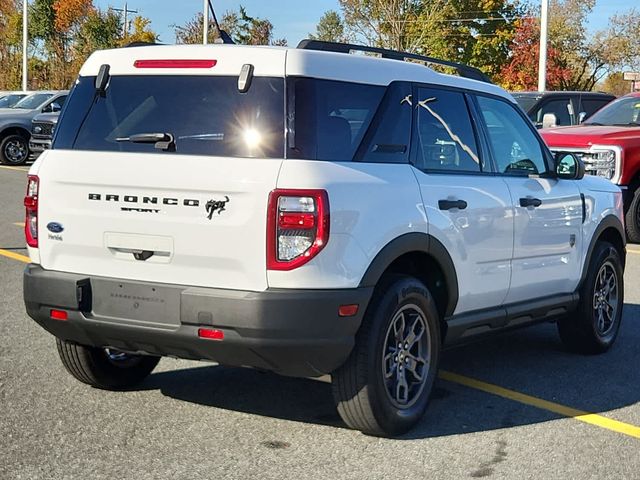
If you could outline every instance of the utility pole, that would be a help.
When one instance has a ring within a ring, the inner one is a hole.
[[[203,44],[206,45],[208,44],[209,22],[209,7],[208,0],[204,0],[203,7]]]
[[[110,7],[114,11],[120,12],[124,14],[123,33],[123,38],[126,38],[128,35],[128,14],[131,13],[136,13],[137,15],[138,11],[136,10],[132,10],[128,9],[128,5],[125,1],[124,8],[120,9],[121,8],[116,8]]]
[[[23,0],[23,45],[22,68],[22,90],[26,91],[28,87],[28,62],[27,53],[28,41],[28,0]]]
[[[541,0],[541,18],[540,41],[539,69],[538,74],[538,91],[543,92],[546,88],[547,58],[547,48],[548,26],[548,0]]]

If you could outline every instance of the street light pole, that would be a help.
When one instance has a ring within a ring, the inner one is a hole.
[[[209,24],[209,7],[208,0],[204,0],[203,5],[203,44],[206,45],[208,44]]]
[[[28,0],[23,0],[23,44],[22,67],[22,90],[26,92],[28,85],[28,61],[27,54],[28,32]]]
[[[539,69],[538,74],[538,91],[543,92],[546,88],[547,55],[548,20],[548,0],[541,0],[541,18],[540,41]]]

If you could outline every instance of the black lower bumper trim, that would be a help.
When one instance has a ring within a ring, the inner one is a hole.
[[[24,271],[24,298],[28,314],[45,329],[60,339],[85,345],[116,348],[127,352],[210,360],[227,365],[256,367],[294,376],[317,376],[332,372],[345,361],[353,348],[355,336],[372,293],[372,288],[333,290],[267,290],[263,292],[250,292],[136,282],[43,270],[39,265],[29,264]],[[205,326],[224,331],[224,341],[214,341],[198,337],[198,329]],[[339,317],[338,312],[339,305],[359,304],[358,314],[351,317]],[[68,321],[50,319],[51,308],[68,311]],[[144,294],[146,290],[154,292],[153,296]]]

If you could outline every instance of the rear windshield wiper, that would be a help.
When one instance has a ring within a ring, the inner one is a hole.
[[[596,122],[584,122],[583,125],[588,126],[604,126],[604,124]]]
[[[154,145],[156,149],[175,151],[175,137],[170,133],[141,133],[139,134],[135,134],[128,137],[122,137],[116,138],[116,141],[120,142],[143,143],[155,144]]]
[[[627,123],[618,123],[614,124],[615,126],[632,127],[636,127],[640,126],[640,123],[636,122],[629,122]]]

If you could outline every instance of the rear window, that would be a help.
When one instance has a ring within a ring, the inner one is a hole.
[[[289,91],[291,95],[289,99],[289,158],[336,161],[351,161],[366,132],[387,88],[385,87],[336,81],[300,78],[290,80]]]
[[[515,99],[520,107],[527,113],[528,113],[531,108],[536,104],[540,97],[538,96],[518,94],[513,94],[514,99]]]
[[[284,78],[255,77],[247,93],[238,92],[238,77],[184,76],[112,76],[105,97],[96,96],[94,84],[96,77],[81,77],[70,98],[56,136],[54,148],[99,151],[162,153],[151,143],[133,143],[125,139],[135,135],[153,133],[169,133],[175,138],[175,154],[244,157],[282,158],[284,154]]]

